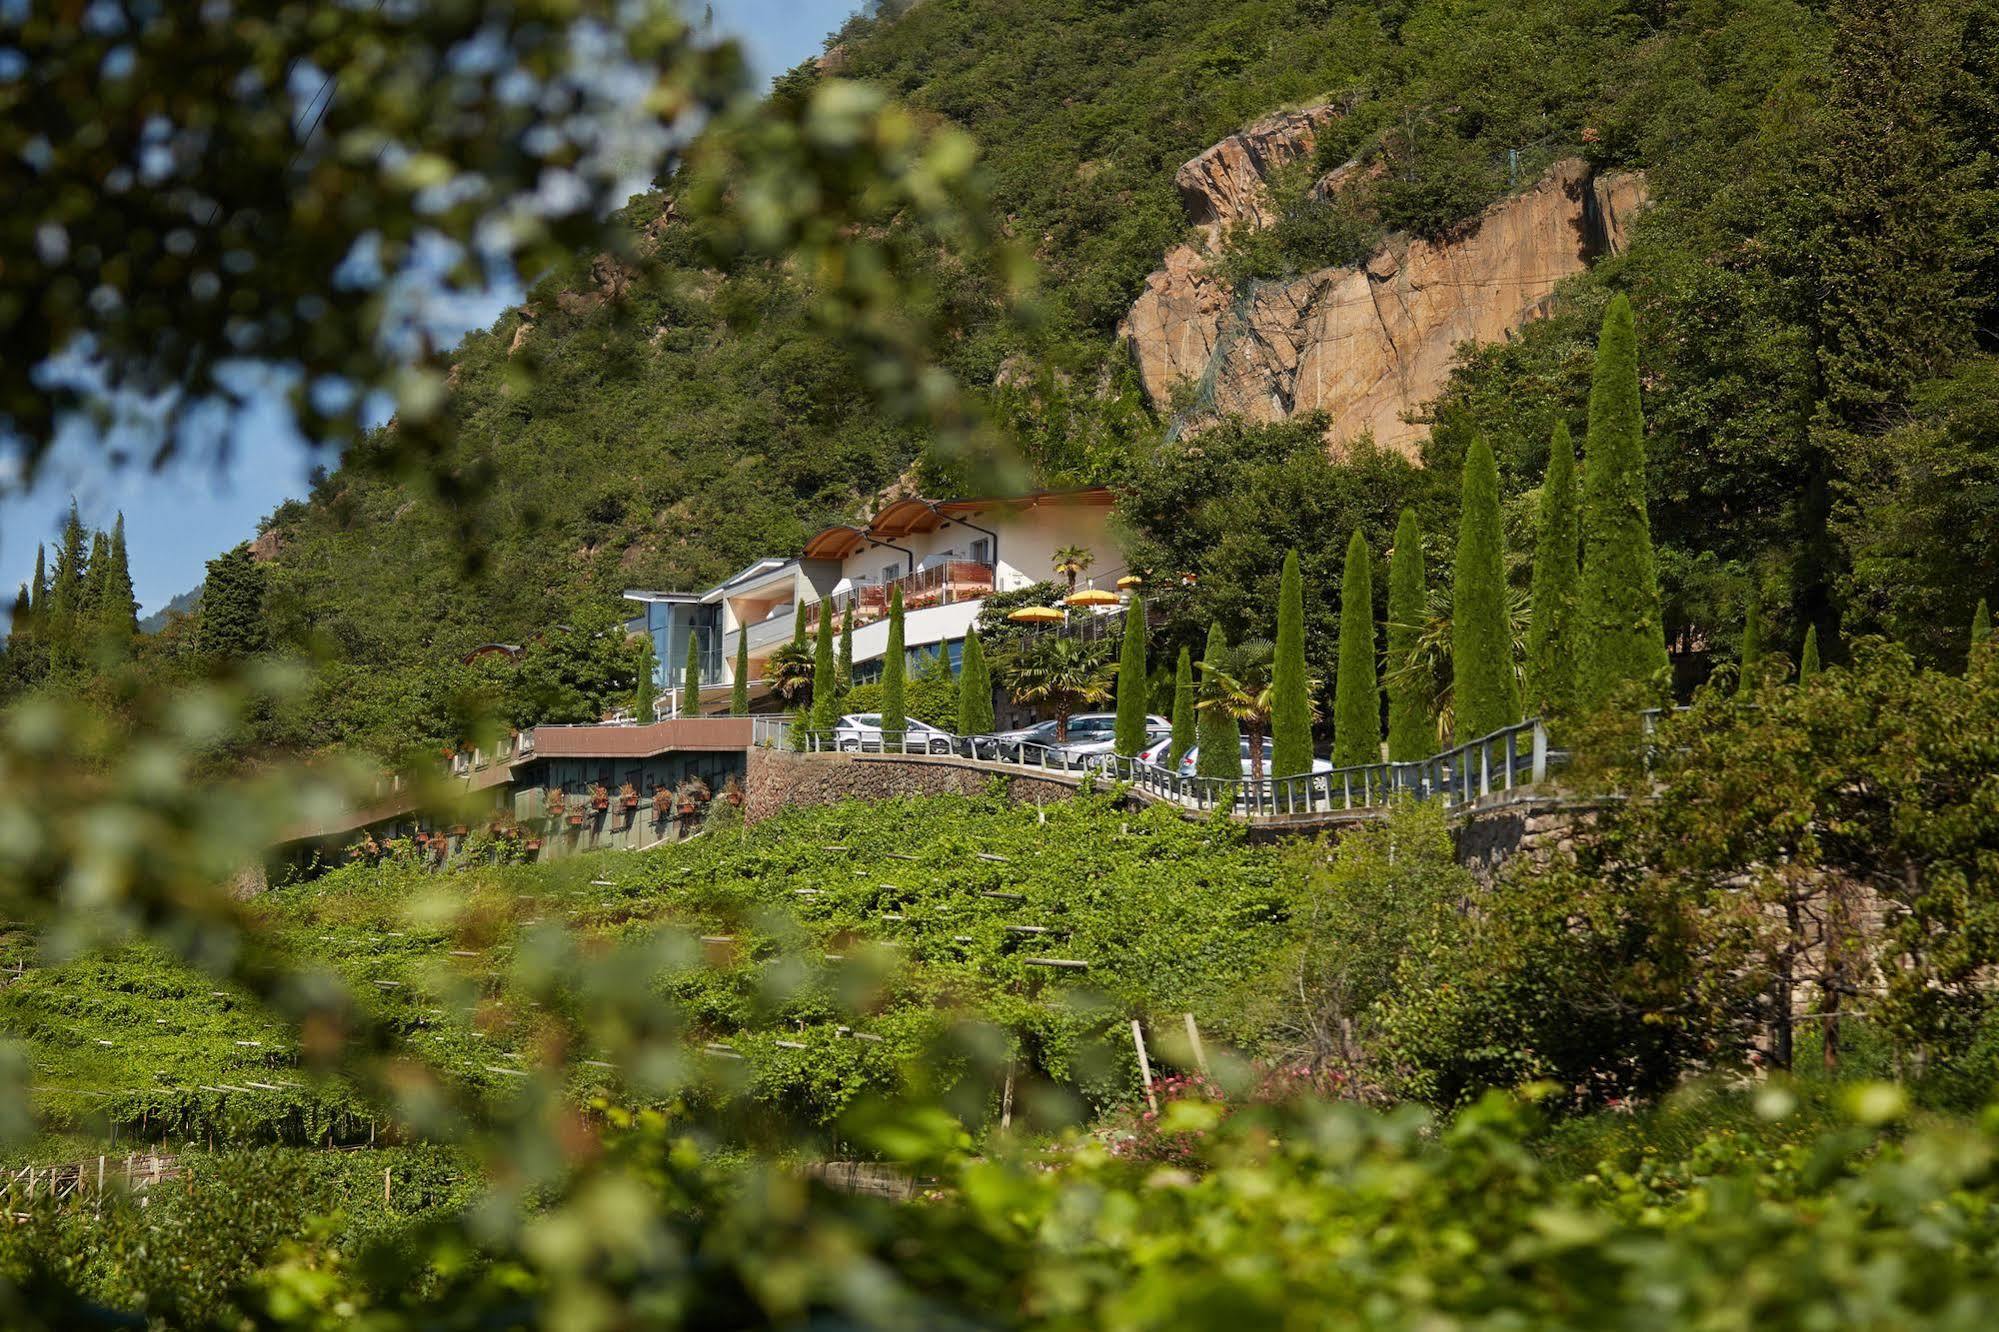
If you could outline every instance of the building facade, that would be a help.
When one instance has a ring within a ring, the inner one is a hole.
[[[831,614],[836,628],[850,608],[854,616],[855,677],[864,681],[878,672],[887,647],[887,607],[896,588],[903,595],[905,649],[913,658],[944,653],[955,668],[962,645],[988,597],[1055,578],[1056,551],[1073,546],[1088,552],[1093,560],[1078,585],[1110,585],[1125,569],[1108,527],[1114,494],[1103,487],[979,499],[935,501],[912,497],[892,502],[863,524],[833,526],[816,533],[797,554],[759,560],[720,585],[700,592],[627,591],[624,597],[642,607],[629,626],[652,635],[663,706],[695,711],[677,698],[690,637],[697,643],[703,688],[700,708],[711,711],[726,705],[733,682],[739,636],[747,640],[752,697],[760,697],[770,654],[792,639],[802,604],[808,631],[815,631],[820,614]]]

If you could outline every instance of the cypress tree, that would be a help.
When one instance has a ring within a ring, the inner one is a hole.
[[[822,603],[814,637],[812,691],[812,726],[817,732],[831,732],[837,717],[838,695],[832,617],[829,607]]]
[[[804,648],[807,642],[806,603],[801,599],[796,606],[793,643],[795,647]]]
[[[76,620],[82,594],[86,556],[84,545],[85,534],[74,499],[72,499],[51,579],[48,601],[48,610],[43,627],[54,648],[60,663],[67,657],[76,632]]]
[[[891,590],[887,642],[883,665],[881,703],[881,729],[885,744],[900,744],[907,729],[905,635],[902,589],[899,581]]]
[[[1389,618],[1387,633],[1388,752],[1391,762],[1413,762],[1430,756],[1437,748],[1433,699],[1426,682],[1411,668],[1427,611],[1427,587],[1419,524],[1413,509],[1404,507],[1398,523],[1390,569]]]
[[[1816,625],[1810,625],[1807,630],[1801,654],[1798,676],[1799,685],[1807,684],[1821,669]]]
[[[1740,656],[1738,690],[1747,690],[1751,685],[1756,664],[1762,654],[1759,598],[1753,582],[1746,598],[1744,626]]]
[[[854,621],[853,607],[850,603],[844,610],[836,666],[836,686],[840,694],[844,695],[851,690],[853,683],[853,643]]]
[[[731,715],[740,717],[749,715],[749,657],[747,645],[747,625],[739,626],[738,645],[733,676],[731,698]]]
[[[1566,422],[1557,424],[1540,497],[1531,596],[1531,617],[1527,653],[1529,709],[1545,719],[1567,715],[1574,702],[1576,663],[1574,620],[1579,579],[1579,518],[1574,490],[1574,447]]]
[[[32,614],[31,601],[28,585],[23,583],[20,587],[12,609],[9,626],[8,643],[9,647],[17,646],[19,640],[23,640],[30,636]]]
[[[697,717],[701,715],[701,676],[698,635],[689,631],[682,685],[682,714],[688,716]]]
[[[635,720],[641,725],[653,722],[657,695],[656,662],[653,637],[649,632],[638,636],[636,678],[633,696],[633,711]]]
[[[49,586],[45,565],[45,547],[38,543],[33,583],[30,588],[30,609],[33,614],[40,615],[48,609]]]
[[[1981,645],[1990,643],[1993,636],[1990,611],[1987,599],[1981,598],[1977,605],[1972,622],[1971,633],[1971,643],[1974,651]]]
[[[100,529],[92,532],[89,558],[84,571],[77,602],[77,621],[79,630],[87,637],[93,636],[99,621],[99,609],[105,597],[105,578],[109,570],[110,559],[108,535]]]
[[[1453,583],[1453,670],[1456,717],[1455,738],[1460,745],[1518,722],[1521,718],[1506,594],[1497,468],[1491,450],[1482,437],[1474,440],[1464,462],[1459,537]]]
[[[1149,694],[1147,668],[1147,626],[1142,598],[1134,594],[1127,609],[1117,677],[1115,725],[1113,739],[1113,751],[1121,757],[1133,757],[1145,746]]]
[[[105,631],[116,642],[122,644],[137,634],[137,605],[133,590],[125,533],[125,521],[121,511],[117,516],[109,543],[108,562],[100,595],[99,620]]]
[[[1377,653],[1372,601],[1373,585],[1370,553],[1362,532],[1356,528],[1350,539],[1343,578],[1335,704],[1335,736],[1333,762],[1338,768],[1380,763],[1382,751],[1380,692],[1376,671]]]
[[[245,542],[207,563],[196,640],[199,651],[212,658],[225,661],[240,660],[264,652],[268,642],[264,619],[265,574],[253,558]]]
[[[1166,759],[1166,766],[1173,767],[1195,745],[1197,724],[1191,653],[1189,648],[1182,646],[1175,671],[1172,711],[1172,734],[1170,747]]]
[[[1298,552],[1294,549],[1287,553],[1282,567],[1271,683],[1272,687],[1271,735],[1273,746],[1271,777],[1288,777],[1310,773],[1312,761],[1312,706],[1304,640],[1302,582]]]
[[[1234,717],[1217,708],[1197,708],[1196,742],[1198,749],[1196,775],[1234,781],[1241,779],[1240,728]],[[1219,623],[1211,624],[1203,661],[1215,665],[1225,662],[1229,646]]]
[[[1602,707],[1626,684],[1642,684],[1656,695],[1664,688],[1668,666],[1654,552],[1647,515],[1642,411],[1639,390],[1635,330],[1629,300],[1619,293],[1605,315],[1597,351],[1590,402],[1582,522],[1582,580],[1576,632],[1583,657],[1577,685],[1577,705],[1588,710]]]
[[[995,727],[992,678],[976,631],[967,633],[960,669],[958,702],[956,720],[958,734],[965,736],[990,733]]]

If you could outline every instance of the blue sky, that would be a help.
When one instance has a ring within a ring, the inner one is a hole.
[[[288,497],[303,495],[312,465],[333,460],[312,455],[270,398],[260,396],[227,441],[211,429],[192,441],[188,459],[160,473],[141,467],[109,468],[93,434],[78,430],[59,442],[30,492],[10,487],[0,497],[0,613],[12,599],[12,588],[31,577],[37,543],[52,540],[73,493],[87,525],[109,528],[119,510],[125,514],[135,590],[145,614],[159,609],[173,596],[200,584],[206,560],[254,534],[257,521]],[[689,13],[711,12],[716,30],[740,39],[759,78],[766,80],[812,55],[860,4],[855,0],[689,0]],[[500,312],[497,304],[472,316],[466,326],[489,323]],[[218,444],[227,446],[218,462]]]

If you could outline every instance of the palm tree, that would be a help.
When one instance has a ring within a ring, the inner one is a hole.
[[[1069,592],[1074,593],[1079,576],[1094,564],[1094,556],[1090,551],[1080,546],[1068,545],[1056,549],[1053,556],[1053,572],[1066,576]]]
[[[1066,743],[1068,719],[1079,707],[1106,702],[1111,696],[1112,667],[1102,643],[1086,643],[1070,636],[1052,635],[1023,647],[1014,659],[1008,672],[1010,693],[1015,702],[1033,705],[1046,704],[1055,714],[1057,744]]]
[[[1390,673],[1398,680],[1412,677],[1430,696],[1437,729],[1437,743],[1440,751],[1447,747],[1455,729],[1452,657],[1452,590],[1448,579],[1428,589],[1424,616],[1409,660],[1401,667],[1391,667]],[[1531,618],[1531,606],[1528,594],[1510,582],[1506,590],[1508,623],[1512,639],[1516,678],[1524,681],[1527,637]]]
[[[1273,678],[1275,647],[1269,640],[1249,640],[1228,650],[1219,662],[1202,661],[1199,665],[1203,678],[1196,708],[1219,712],[1234,719],[1247,733],[1252,782],[1260,784],[1263,773],[1263,741],[1269,726],[1275,702]]]
[[[764,674],[770,694],[795,710],[810,695],[814,669],[814,654],[810,648],[794,642],[786,642],[774,650],[766,660]]]

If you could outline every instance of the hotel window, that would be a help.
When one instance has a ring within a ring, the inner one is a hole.
[[[981,538],[974,541],[971,546],[971,562],[983,564],[992,564],[991,553],[991,543],[989,538]]]

